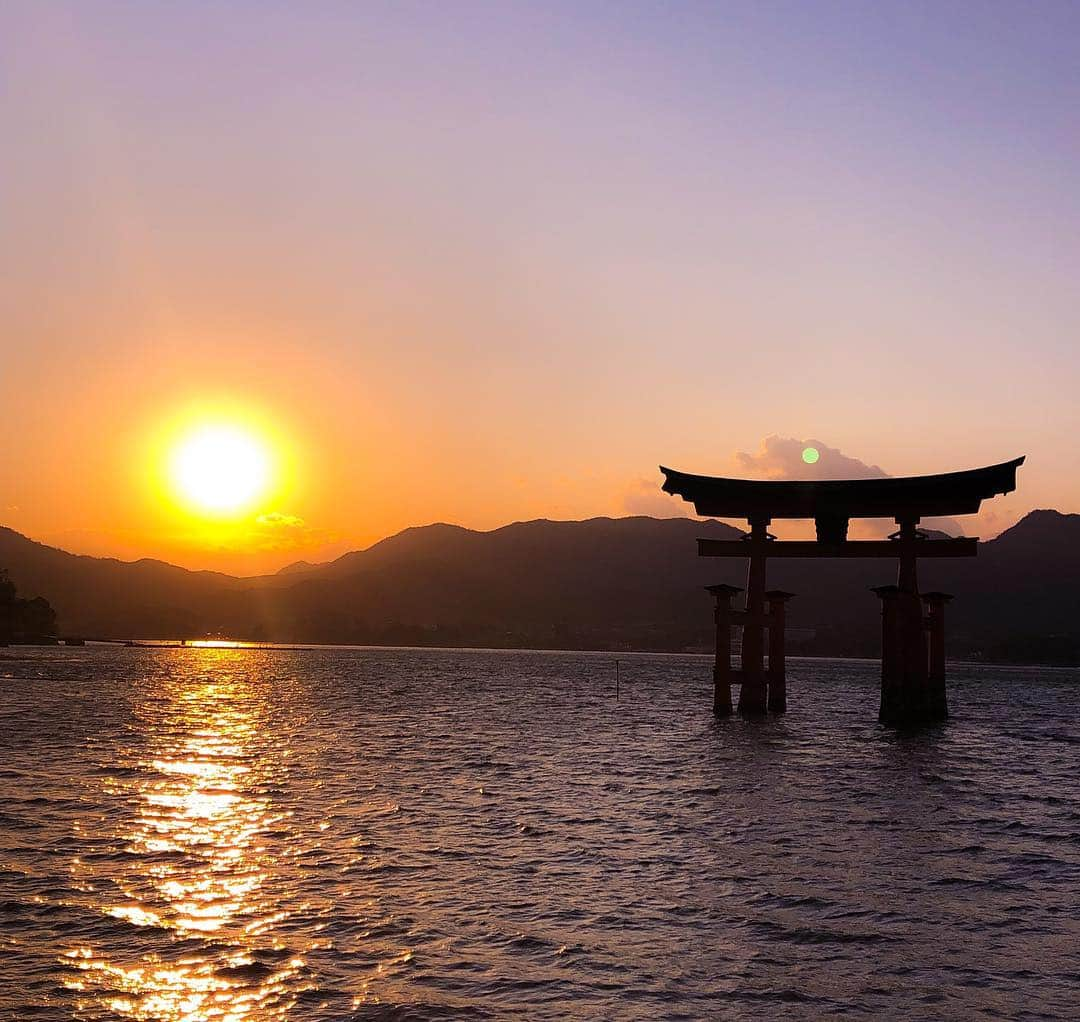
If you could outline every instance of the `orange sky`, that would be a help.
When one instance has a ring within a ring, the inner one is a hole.
[[[13,160],[0,201],[2,334],[0,523],[71,550],[251,573],[356,548],[409,525],[445,520],[483,529],[525,518],[684,512],[658,491],[657,463],[714,474],[783,471],[736,458],[773,436],[815,441],[893,474],[947,471],[1028,455],[1016,494],[992,502],[966,532],[991,536],[1033,506],[1080,511],[1075,278],[1080,235],[1074,184],[1080,161],[1071,119],[1080,65],[1053,24],[1018,35],[1005,15],[933,25],[868,9],[808,32],[797,4],[776,24],[751,5],[726,19],[704,11],[660,21],[660,10],[461,6],[455,16],[408,5],[368,13],[326,5],[317,18],[284,9],[13,3],[0,14],[0,127]],[[213,529],[161,495],[158,435],[195,408],[239,408],[263,422],[289,466],[284,487],[230,525]]]

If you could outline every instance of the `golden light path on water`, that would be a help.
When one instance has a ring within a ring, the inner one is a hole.
[[[283,817],[257,789],[287,767],[288,749],[279,749],[271,764],[251,752],[263,708],[261,695],[242,677],[224,673],[168,692],[164,709],[151,697],[142,712],[162,718],[155,729],[159,744],[139,775],[137,817],[127,839],[126,853],[147,864],[142,878],[132,871],[114,886],[122,897],[102,903],[102,912],[118,920],[163,931],[161,948],[132,960],[83,945],[66,953],[77,974],[65,984],[82,995],[76,1006],[81,1013],[104,1007],[123,1018],[172,1022],[233,1022],[285,1018],[303,984],[297,981],[304,963],[273,932],[287,916],[264,887],[275,866],[264,839],[268,831],[283,824]],[[94,870],[77,860],[72,870],[85,885],[95,885]],[[257,961],[253,954],[256,948],[265,952]],[[116,795],[128,794],[120,782]]]

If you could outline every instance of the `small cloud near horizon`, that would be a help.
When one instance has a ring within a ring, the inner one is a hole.
[[[288,551],[309,551],[323,548],[339,540],[338,535],[328,530],[310,527],[302,517],[287,512],[273,511],[258,515],[249,538],[255,548],[263,552]]]
[[[295,515],[279,512],[271,512],[257,516],[256,521],[259,525],[277,528],[302,528],[305,524],[304,519]]]

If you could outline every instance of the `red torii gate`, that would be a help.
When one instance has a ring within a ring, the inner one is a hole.
[[[816,481],[760,481],[693,475],[662,467],[665,491],[693,503],[699,516],[747,519],[751,530],[739,540],[698,539],[699,556],[749,558],[744,608],[734,609],[731,602],[740,589],[725,584],[706,587],[715,598],[716,656],[714,671],[714,710],[719,716],[732,713],[731,682],[741,681],[738,711],[745,716],[786,710],[784,656],[784,606],[792,594],[766,590],[766,562],[769,557],[886,557],[898,559],[897,583],[873,589],[882,601],[882,668],[880,722],[896,726],[947,718],[944,649],[944,609],[950,594],[918,591],[917,560],[921,557],[976,556],[979,540],[972,538],[931,539],[917,528],[921,518],[976,514],[983,500],[1016,489],[1016,470],[1026,460],[1022,458],[979,469],[928,476]],[[853,541],[846,538],[850,518],[888,518],[896,521],[900,530],[887,540]],[[766,531],[773,519],[812,519],[816,522],[815,541],[778,541]],[[732,670],[730,632],[732,625],[743,628],[741,670]],[[765,631],[769,632],[769,663],[765,669]]]

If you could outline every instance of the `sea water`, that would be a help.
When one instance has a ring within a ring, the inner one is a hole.
[[[1080,673],[958,665],[951,668],[949,724],[919,734],[898,734],[877,725],[877,665],[872,662],[789,660],[787,716],[752,722],[712,718],[708,658],[621,654],[355,649],[291,650],[0,649],[0,1018],[111,1020],[571,1019],[880,1018],[1075,1018],[1080,1010]]]

